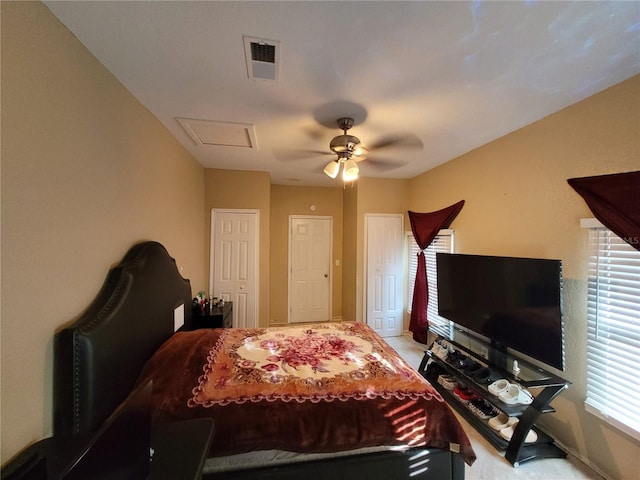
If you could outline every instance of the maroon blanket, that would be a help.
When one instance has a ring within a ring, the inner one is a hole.
[[[449,408],[432,386],[398,356],[396,352],[365,324],[354,322],[342,322],[263,329],[208,329],[177,333],[158,350],[143,370],[140,381],[154,380],[154,416],[157,421],[208,416],[215,420],[216,428],[211,454],[217,456],[258,450],[275,449],[306,453],[343,451],[372,446],[427,446],[459,451],[470,465],[476,458],[465,432]]]

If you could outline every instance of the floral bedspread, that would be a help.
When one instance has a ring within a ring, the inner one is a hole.
[[[438,393],[384,343],[365,324],[348,322],[257,330],[226,329],[208,356],[204,374],[200,378],[189,405],[207,406],[260,401],[309,401],[313,402],[354,399],[358,400],[395,397],[399,399],[434,398],[443,401]]]
[[[173,420],[209,416],[215,418],[216,428],[211,454],[215,456],[258,450],[275,449],[303,452],[332,452],[380,445],[395,446],[428,446],[459,451],[469,464],[476,458],[469,441],[457,420],[435,389],[368,326],[358,322],[339,322],[263,329],[208,329],[177,333],[156,352],[143,371],[141,381],[154,380],[153,400],[156,418]]]

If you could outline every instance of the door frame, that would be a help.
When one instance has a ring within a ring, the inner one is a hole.
[[[364,216],[363,240],[364,244],[363,253],[363,277],[362,302],[363,322],[369,325],[368,318],[368,272],[369,270],[368,255],[369,250],[368,225],[369,218],[374,217],[399,217],[401,220],[401,224],[400,229],[404,239],[405,229],[404,231],[405,215],[403,214],[387,213],[365,213]],[[402,283],[402,315],[401,319],[402,323],[400,336],[404,333],[404,324],[405,280]],[[405,257],[405,245],[403,242],[402,247],[402,256]]]
[[[291,294],[292,284],[292,250],[291,246],[292,232],[293,219],[311,219],[316,220],[320,219],[329,220],[328,268],[329,272],[328,299],[329,303],[328,308],[328,322],[333,321],[333,309],[332,305],[333,295],[333,223],[333,216],[305,215],[289,215],[288,226],[288,260],[287,277],[288,281],[287,300],[287,324],[299,324],[299,322],[292,322],[291,317],[292,307],[291,302],[292,292]]]
[[[259,302],[260,296],[259,287],[260,269],[259,271],[260,259],[259,255],[260,237],[260,209],[241,209],[219,208],[212,208],[211,211],[209,256],[209,295],[214,295],[214,285],[215,233],[215,224],[216,214],[254,214],[256,223],[255,242],[255,263],[254,261],[255,277],[253,282],[253,289],[255,293],[255,314],[254,323],[256,327],[259,325]]]

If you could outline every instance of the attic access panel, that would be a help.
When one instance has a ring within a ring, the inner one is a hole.
[[[198,146],[227,146],[251,148],[257,150],[257,144],[254,125],[245,123],[226,122],[195,119],[177,118],[177,120],[186,132]]]

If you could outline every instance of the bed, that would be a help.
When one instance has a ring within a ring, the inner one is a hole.
[[[203,474],[203,479],[357,479],[464,479],[464,463],[472,464],[476,456],[459,422],[437,392],[366,325],[356,322],[297,325],[293,328],[223,329],[190,330],[192,293],[188,279],[183,279],[166,249],[158,242],[145,242],[135,245],[109,274],[97,297],[79,318],[56,334],[54,346],[54,435],[62,437],[82,435],[95,430],[137,385],[153,381],[153,419],[160,423],[204,417],[214,418],[216,431]],[[175,333],[176,321],[185,325]]]

